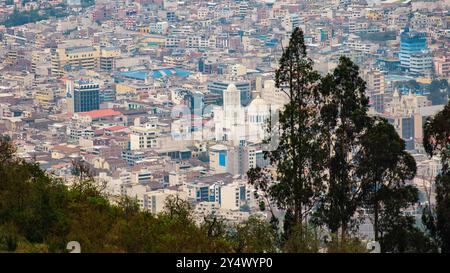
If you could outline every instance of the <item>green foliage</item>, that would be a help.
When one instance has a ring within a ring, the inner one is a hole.
[[[328,188],[321,201],[316,216],[319,223],[324,223],[332,233],[336,233],[340,228],[343,239],[350,230],[356,227],[355,214],[361,203],[360,180],[354,175],[360,166],[353,159],[353,153],[361,149],[360,139],[367,131],[371,121],[367,115],[368,107],[368,99],[365,94],[365,83],[359,75],[358,68],[348,57],[341,57],[338,65],[334,71],[322,78],[320,88],[324,102],[321,108],[321,119],[324,125],[323,136],[327,139],[326,146],[328,151],[327,168],[329,176],[327,180]]]
[[[274,214],[272,203],[273,205],[274,201],[274,197],[271,192],[271,183],[274,179],[271,173],[259,167],[251,168],[247,173],[249,183],[250,183],[254,186],[255,190],[254,194],[256,199],[257,198],[260,211],[266,211],[266,209],[272,214],[272,218],[276,218]]]
[[[243,223],[230,225],[211,214],[199,225],[194,217],[191,205],[177,196],[167,197],[165,210],[157,215],[140,210],[136,200],[124,196],[113,205],[104,194],[105,184],[95,180],[87,164],[81,161],[73,162],[72,174],[76,176],[70,187],[41,170],[38,165],[15,157],[15,150],[7,138],[0,138],[0,251],[65,252],[66,242],[79,241],[83,252],[339,252],[366,252],[359,239],[351,237],[358,224],[358,211],[365,207],[373,220],[375,235],[384,252],[436,252],[435,242],[415,226],[415,219],[403,213],[418,201],[418,189],[405,184],[416,175],[416,161],[405,149],[405,144],[392,125],[384,119],[367,117],[368,101],[365,95],[365,84],[359,75],[357,66],[343,56],[334,72],[322,78],[313,68],[313,63],[307,56],[302,29],[296,28],[293,32],[288,47],[284,49],[275,77],[276,86],[289,97],[289,101],[281,111],[278,122],[280,137],[277,149],[265,153],[271,164],[270,168],[255,168],[248,171],[248,180],[256,189],[255,194],[261,210],[269,213],[270,221],[253,216]],[[450,252],[450,148],[450,103],[444,110],[425,124],[424,146],[429,156],[440,154],[443,168],[436,180],[437,206],[424,209],[424,221],[432,237],[437,241],[443,252]],[[277,208],[285,211],[282,228],[280,232]]]
[[[443,79],[442,80],[434,79],[428,88],[430,93],[427,96],[428,99],[431,100],[432,104],[435,105],[446,104],[448,100],[448,97],[450,93],[450,87],[447,80]]]
[[[89,7],[95,5],[95,0],[81,0],[81,6],[84,8]]]
[[[66,252],[66,244],[70,241],[79,241],[82,252],[234,252],[271,252],[277,250],[276,233],[271,223],[263,219],[253,217],[241,224],[231,226],[223,220],[209,216],[201,225],[194,221],[191,205],[177,196],[168,196],[164,211],[156,215],[140,210],[137,201],[128,197],[119,198],[115,204],[111,204],[103,193],[104,185],[95,181],[87,165],[78,161],[73,163],[73,173],[78,175],[69,188],[61,180],[53,178],[39,168],[37,164],[27,162],[14,156],[14,146],[6,139],[0,137],[0,158],[2,163],[0,169],[0,252]]]
[[[6,27],[10,27],[23,25],[49,19],[51,17],[64,17],[68,15],[68,13],[65,8],[65,4],[61,4],[61,5],[54,7],[44,9],[40,10],[20,11],[16,9],[9,15],[7,19],[0,23],[1,25],[5,25]]]
[[[419,232],[410,220],[401,213],[417,202],[418,190],[404,185],[416,175],[416,161],[405,149],[405,144],[391,124],[387,120],[368,116],[368,99],[365,93],[365,83],[359,75],[359,69],[349,58],[341,57],[338,65],[332,73],[322,77],[312,68],[312,62],[307,56],[302,31],[298,28],[293,31],[288,47],[284,49],[275,77],[276,87],[286,94],[289,100],[280,113],[279,126],[280,139],[277,150],[267,152],[266,156],[270,159],[271,167],[266,169],[254,168],[247,173],[249,182],[255,186],[261,209],[269,209],[273,216],[272,203],[286,211],[283,228],[283,248],[289,251],[318,252],[320,237],[316,230],[323,225],[334,236],[327,246],[330,251],[360,251],[360,243],[355,239],[350,237],[357,228],[364,215],[360,213],[364,207],[373,220],[376,241],[382,239],[386,249],[394,249],[428,251],[411,245],[405,246],[396,240],[394,227],[406,230],[417,239]],[[340,238],[334,238],[339,231],[341,234]]]
[[[272,201],[280,207],[286,209],[291,209],[295,217],[297,223],[303,222],[308,212],[314,205],[323,186],[322,180],[323,176],[323,157],[321,141],[319,132],[320,128],[315,121],[318,108],[313,106],[319,98],[316,88],[320,76],[313,68],[313,62],[307,56],[303,33],[300,28],[296,28],[291,35],[289,46],[285,48],[275,75],[275,82],[277,87],[288,96],[289,101],[281,111],[279,117],[280,136],[277,149],[266,153],[271,162],[276,168],[276,178],[267,170],[258,169],[250,170],[248,174],[250,183],[263,193],[265,205],[271,205]]]
[[[27,240],[33,243],[40,243],[54,236],[63,235],[64,231],[64,217],[62,212],[62,208],[66,194],[66,190],[58,180],[52,179],[41,170],[37,164],[32,163],[28,163],[20,159],[15,158],[9,151],[13,150],[8,142],[3,141],[0,144],[2,151],[8,151],[2,155],[2,163],[0,166],[0,177],[2,178],[0,184],[0,226],[7,224],[15,226],[20,234]]]
[[[425,233],[414,226],[410,219],[404,217],[399,219],[395,226],[392,226],[389,233],[381,237],[380,242],[382,248],[382,252],[399,253],[432,253],[437,252],[437,246]]]
[[[12,14],[3,22],[0,24],[4,24],[7,28],[8,27],[23,25],[29,23],[45,20],[46,18],[40,14],[38,10],[34,10],[26,11],[21,12],[17,10],[14,10]]]
[[[375,240],[379,240],[379,235],[381,231],[380,222],[380,215],[385,208],[386,202],[390,202],[390,194],[392,190],[399,190],[404,186],[406,181],[411,179],[415,176],[417,168],[415,160],[409,153],[405,151],[405,143],[399,136],[395,130],[395,128],[384,119],[375,119],[373,124],[365,135],[361,139],[362,149],[356,154],[355,158],[358,162],[359,166],[357,174],[362,180],[362,190],[364,206],[369,209],[372,215],[375,235]],[[402,200],[397,201],[402,203]]]
[[[118,233],[118,244],[125,252],[227,252],[231,251],[229,244],[229,239],[226,235],[226,226],[222,221],[215,218],[206,220],[201,226],[196,225],[192,218],[192,212],[189,204],[175,196],[168,198],[165,211],[157,215],[144,212],[137,213],[130,217],[127,221],[121,220],[117,227]]]
[[[301,224],[295,224],[291,229],[290,234],[288,238],[283,245],[283,252],[300,253],[315,253],[319,252],[320,247],[321,243],[319,234],[319,230],[315,227],[310,225],[305,224],[299,225]]]
[[[18,233],[17,229],[13,224],[9,223],[6,224],[0,227],[0,251],[2,250],[10,252],[12,252],[16,250],[18,245]]]
[[[15,152],[15,148],[13,145],[9,145],[9,141],[10,141],[9,137],[0,135],[0,164],[3,165],[4,165],[11,161]]]
[[[365,246],[361,240],[356,237],[346,237],[343,239],[339,235],[335,233],[331,233],[329,237],[330,237],[326,242],[327,253],[366,253],[367,251],[366,247]]]
[[[436,204],[434,208],[430,203],[424,210],[423,220],[427,227],[430,233],[435,239],[440,247],[442,252],[446,253],[450,253],[450,101],[444,108],[444,109],[433,117],[428,119],[424,126],[424,136],[423,143],[426,151],[431,157],[436,155],[440,156],[442,168],[435,181],[436,193]]]
[[[245,204],[240,207],[240,211],[245,212],[250,212],[250,207],[246,204]]]
[[[268,221],[257,216],[250,216],[248,220],[243,223],[236,225],[235,229],[230,232],[233,252],[240,253],[265,253],[269,252],[271,253],[278,252],[278,235],[276,231],[270,223],[266,222]]]
[[[380,191],[380,195],[384,197],[384,208],[380,215],[380,223],[379,228],[381,237],[380,244],[383,252],[409,252],[418,253],[435,252],[437,249],[429,237],[415,226],[415,217],[413,216],[404,215],[403,211],[410,206],[418,202],[418,189],[412,186],[406,186],[400,188],[390,189],[384,186]]]
[[[283,227],[283,237],[284,241],[288,240],[292,233],[293,229],[295,226],[295,218],[293,214],[291,209],[288,209],[285,214],[284,216]]]

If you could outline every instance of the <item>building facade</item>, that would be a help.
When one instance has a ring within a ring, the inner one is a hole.
[[[91,81],[81,80],[74,81],[69,81],[67,84],[67,90],[68,112],[72,113],[81,112],[87,112],[93,110],[98,110],[100,107],[99,84]]]

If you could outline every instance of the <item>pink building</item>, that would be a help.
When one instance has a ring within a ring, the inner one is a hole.
[[[436,56],[433,61],[434,62],[434,66],[435,72],[439,77],[449,77],[450,75],[450,55],[448,52],[447,54],[440,56]]]

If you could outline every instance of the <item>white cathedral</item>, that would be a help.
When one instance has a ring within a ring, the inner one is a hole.
[[[216,106],[213,110],[214,115],[215,137],[216,141],[227,141],[236,146],[241,146],[247,143],[261,143],[267,136],[268,121],[272,113],[279,108],[278,103],[269,103],[259,95],[251,101],[249,105],[245,107],[241,105],[241,94],[234,84],[230,84],[223,94],[223,106]],[[270,98],[275,89],[272,81],[266,81],[262,95]]]

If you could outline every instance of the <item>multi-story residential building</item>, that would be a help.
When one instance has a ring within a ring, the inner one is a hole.
[[[150,23],[149,27],[150,33],[159,34],[167,34],[169,27],[169,26],[168,22],[157,22],[155,23]]]
[[[157,124],[158,120],[156,117],[149,120],[151,121],[142,125],[137,123],[140,123],[135,121],[135,125],[130,127],[132,132],[129,137],[130,137],[130,150],[140,150],[152,148],[156,148],[158,146],[157,139],[160,131]]]
[[[61,92],[61,89],[57,87],[52,87],[46,86],[37,90],[34,96],[36,103],[42,107],[46,109],[56,105],[55,103],[57,98],[57,97],[61,97],[63,96],[63,92]]]
[[[101,103],[114,102],[116,99],[116,90],[112,88],[105,88],[107,89],[100,90],[99,94],[100,102]]]
[[[163,61],[167,66],[172,67],[184,67],[184,66],[186,62],[186,57],[184,53],[185,52],[179,52],[169,55],[167,55],[163,57]]]
[[[82,126],[71,126],[67,128],[68,139],[70,143],[73,143],[78,144],[81,138],[89,138],[94,136],[94,131],[91,126],[86,127]]]
[[[112,71],[115,67],[115,62],[116,58],[120,56],[120,50],[119,50],[115,48],[102,48],[101,51],[100,55],[99,64],[101,70]]]
[[[221,197],[220,198],[220,206],[222,209],[233,210],[240,210],[241,206],[249,202],[252,197],[253,192],[249,188],[247,183],[243,182],[235,181],[235,182],[221,186],[220,193]]]
[[[294,30],[295,28],[300,26],[301,22],[301,20],[299,15],[295,13],[291,14],[289,14],[282,18],[281,23],[284,29],[289,32]]]
[[[364,54],[371,54],[375,53],[379,46],[376,44],[363,41],[360,39],[356,37],[352,36],[352,37],[343,43],[343,44],[345,48],[346,49]]]
[[[363,77],[367,84],[367,92],[370,97],[372,97],[372,95],[377,94],[384,93],[385,89],[385,78],[383,73],[377,70],[364,70],[363,73]]]
[[[166,13],[166,17],[167,21],[172,22],[176,22],[177,20],[177,16],[175,11],[167,11]]]
[[[144,152],[137,150],[124,150],[122,153],[122,158],[126,161],[128,165],[132,166],[134,165],[139,161],[143,160],[146,156]]]
[[[164,21],[162,22],[153,22],[147,25],[141,26],[139,27],[139,31],[143,33],[158,34],[167,34],[168,30],[169,30],[169,26],[168,22]]]
[[[447,53],[447,54],[435,57],[434,60],[434,70],[437,76],[442,77],[450,77],[450,53]]]
[[[170,35],[165,38],[165,47],[169,48],[178,47],[180,45],[182,38],[176,35]]]
[[[209,9],[206,7],[199,7],[201,8],[197,9],[197,13],[198,19],[204,19],[208,16],[209,12]]]
[[[430,75],[433,67],[432,57],[429,51],[422,51],[410,55],[409,64],[409,71],[411,75],[416,75],[414,76],[423,75]]]
[[[179,198],[183,200],[187,199],[186,195],[182,192],[174,190],[168,189],[159,189],[157,190],[147,191],[143,196],[143,209],[146,210],[150,211],[152,213],[156,214],[164,211],[166,204],[167,198],[171,196],[173,197],[177,196]]]
[[[138,171],[136,171],[131,173],[131,178],[130,182],[133,184],[143,184],[143,185],[147,184],[151,181],[153,176],[151,171],[147,169],[142,169]]]
[[[186,47],[191,48],[199,48],[204,49],[209,47],[211,45],[209,44],[210,40],[209,37],[202,35],[195,35],[193,36],[188,36],[186,40]]]
[[[31,71],[34,73],[36,73],[37,66],[41,64],[45,63],[47,56],[49,56],[49,54],[42,50],[38,51],[33,51],[31,54]]]

